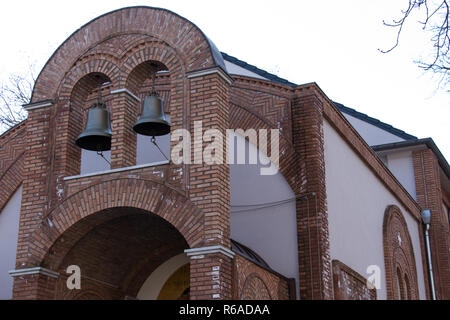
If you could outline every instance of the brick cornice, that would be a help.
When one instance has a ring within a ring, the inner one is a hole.
[[[211,68],[201,69],[187,73],[186,76],[189,79],[198,78],[196,77],[201,77],[213,74],[217,74],[229,84],[233,84],[233,80],[222,68],[218,67],[213,67]]]
[[[35,268],[18,269],[9,271],[8,273],[13,277],[18,277],[26,275],[42,274],[53,278],[58,278],[60,274],[57,272],[41,267],[33,267]]]
[[[235,254],[233,251],[222,246],[207,246],[209,247],[204,247],[198,248],[188,249],[184,251],[188,257],[194,257],[202,256],[210,254],[216,254],[218,253],[223,255],[229,258],[233,259]]]
[[[27,111],[30,111],[47,107],[50,107],[54,105],[54,102],[51,100],[43,100],[45,101],[41,101],[32,103],[25,105],[21,106]]]
[[[253,90],[266,93],[288,98],[292,98],[294,93],[294,89],[290,86],[280,84],[272,82],[268,80],[254,78],[238,75],[232,75],[233,79],[234,79],[233,86],[236,87],[249,90]]]

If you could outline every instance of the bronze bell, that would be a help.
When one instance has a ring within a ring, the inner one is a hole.
[[[110,120],[110,116],[108,111],[104,103],[98,102],[93,105],[93,107],[88,112],[87,120],[85,129],[79,136],[76,141],[76,143],[80,148],[92,151],[102,152],[103,151],[107,151],[111,149],[111,138],[112,134]]]
[[[150,94],[152,95],[146,97],[142,109],[141,116],[135,124],[133,130],[139,134],[147,136],[161,136],[170,133],[170,125],[165,116],[163,109],[163,104],[161,99],[155,94]]]

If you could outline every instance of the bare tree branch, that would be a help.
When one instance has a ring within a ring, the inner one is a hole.
[[[423,25],[423,30],[432,33],[430,40],[432,45],[431,50],[433,52],[430,59],[414,61],[425,71],[430,71],[442,75],[445,84],[450,82],[450,59],[449,57],[450,47],[449,24],[450,0],[409,0],[406,10],[402,10],[400,18],[389,23],[383,21],[383,24],[389,27],[396,28],[397,32],[395,44],[390,48],[386,50],[379,50],[383,53],[388,53],[398,47],[400,41],[400,37],[407,20],[413,11],[418,11],[423,7],[425,11],[425,17],[423,21],[418,22]]]
[[[0,84],[0,132],[16,125],[26,119],[27,115],[26,111],[23,109],[22,105],[28,104],[30,101],[35,79],[34,65],[30,65],[29,72],[26,76],[20,75],[11,75],[8,80]]]

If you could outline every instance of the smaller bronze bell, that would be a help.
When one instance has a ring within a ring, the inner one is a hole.
[[[87,120],[85,129],[79,136],[76,141],[76,143],[80,148],[92,151],[102,152],[103,151],[107,151],[111,149],[111,138],[112,134],[110,120],[110,116],[108,111],[104,103],[98,102],[93,105],[93,107],[88,112]]]
[[[162,136],[170,133],[170,125],[165,116],[163,109],[163,104],[161,99],[155,94],[150,94],[152,95],[146,97],[142,109],[141,116],[135,124],[133,130],[139,134],[147,136]]]

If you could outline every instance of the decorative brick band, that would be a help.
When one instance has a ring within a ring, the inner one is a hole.
[[[59,273],[45,268],[39,267],[33,267],[35,268],[30,268],[22,269],[12,270],[8,272],[12,277],[17,277],[27,275],[40,274],[48,276],[56,279],[59,278],[60,274]]]
[[[194,257],[206,255],[219,253],[224,255],[232,259],[234,258],[235,254],[233,251],[222,246],[210,246],[208,247],[196,248],[192,249],[188,249],[184,251],[188,257]]]

